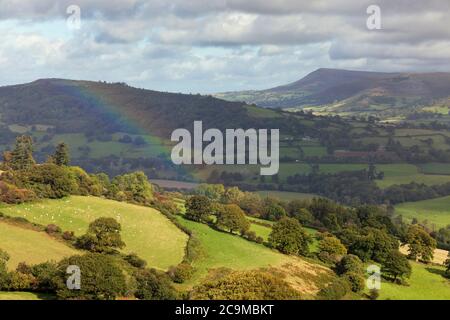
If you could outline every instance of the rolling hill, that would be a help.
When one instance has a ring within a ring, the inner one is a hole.
[[[3,222],[0,222],[0,249],[6,251],[10,256],[7,266],[11,270],[15,269],[20,262],[25,262],[29,264],[37,264],[51,260],[58,261],[64,258],[80,253],[80,251],[76,250],[57,240],[51,237],[44,232],[40,232],[28,229]]]
[[[318,69],[299,80],[289,84],[265,90],[256,91],[229,92],[216,94],[216,97],[232,101],[243,101],[267,108],[276,108],[309,109],[319,113],[326,113],[348,115],[372,115],[384,118],[406,115],[414,112],[435,106],[446,108],[450,105],[450,73],[391,73],[355,71],[332,69]]]
[[[72,231],[78,236],[84,234],[88,227],[89,223],[100,217],[112,217],[122,224],[122,239],[126,243],[125,252],[134,252],[147,261],[148,265],[160,269],[165,269],[182,261],[188,236],[181,231],[164,216],[154,209],[105,199],[92,197],[73,196],[59,200],[46,200],[41,202],[10,206],[1,209],[4,214],[14,217],[23,217],[32,222],[44,225],[53,223],[59,226],[65,231]],[[44,254],[43,258],[47,260],[47,256]],[[8,238],[11,233],[7,232]],[[0,235],[6,233],[0,232]]]

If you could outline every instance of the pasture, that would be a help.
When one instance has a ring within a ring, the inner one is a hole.
[[[444,268],[430,265],[426,265],[415,262],[411,262],[412,268],[412,273],[411,278],[407,280],[408,285],[400,285],[382,281],[381,286],[379,300],[446,300],[450,300],[450,281],[443,277],[444,272]]]
[[[450,196],[421,201],[404,203],[395,206],[395,215],[401,215],[409,221],[416,217],[420,222],[427,220],[431,227],[434,224],[436,228],[444,227],[450,224]]]
[[[236,270],[247,270],[263,268],[274,268],[274,271],[284,273],[297,289],[301,292],[309,294],[315,294],[323,283],[327,283],[333,276],[328,269],[322,266],[308,262],[300,258],[291,256],[287,256],[268,248],[263,245],[248,241],[236,235],[230,235],[229,233],[217,231],[207,225],[187,220],[180,216],[177,218],[180,223],[194,232],[201,242],[203,254],[198,260],[194,261],[193,265],[196,269],[194,276],[183,286],[191,286],[196,284],[208,275],[210,269],[224,268],[228,268]]]
[[[51,237],[44,232],[40,232],[28,229],[1,221],[0,224],[0,249],[6,251],[10,256],[7,266],[10,270],[15,269],[20,262],[25,262],[29,264],[37,264],[51,260],[58,261],[64,258],[80,253],[80,252]]]
[[[4,207],[1,211],[10,216],[25,218],[32,222],[44,225],[53,223],[61,227],[63,231],[74,231],[77,236],[84,234],[88,227],[89,223],[100,217],[110,217],[116,219],[122,226],[122,238],[126,245],[123,252],[134,252],[147,261],[149,266],[166,270],[169,266],[178,264],[183,258],[188,236],[180,230],[156,209],[93,197],[73,196],[59,200],[47,200],[39,202]]]

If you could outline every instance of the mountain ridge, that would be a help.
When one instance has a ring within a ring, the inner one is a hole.
[[[214,95],[219,98],[231,101],[240,101],[268,108],[293,108],[302,109],[306,107],[316,107],[316,111],[327,110],[331,113],[344,114],[350,111],[358,114],[358,109],[365,112],[383,117],[383,110],[389,108],[408,109],[412,112],[418,111],[416,107],[428,107],[437,101],[450,99],[450,72],[381,72],[346,70],[322,68],[314,71],[302,78],[288,84],[258,91],[248,91],[221,93]],[[403,110],[399,113],[406,114],[409,110]],[[396,112],[384,112],[391,116]]]

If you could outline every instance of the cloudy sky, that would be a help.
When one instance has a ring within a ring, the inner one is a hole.
[[[0,0],[0,85],[16,84],[51,77],[94,80],[123,81],[135,86],[164,91],[203,93],[251,89],[262,89],[294,81],[319,67],[382,71],[450,71],[450,0],[339,0],[91,0]],[[367,26],[367,7],[377,4],[381,11],[381,29],[370,30]],[[81,23],[78,28],[77,12],[67,9],[80,8]]]

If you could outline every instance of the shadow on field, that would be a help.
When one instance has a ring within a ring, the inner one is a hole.
[[[440,269],[429,267],[428,267],[424,269],[431,273],[439,275],[443,277],[445,277],[445,271]]]

